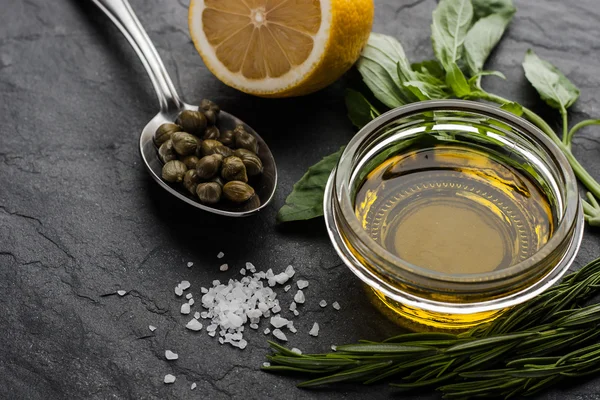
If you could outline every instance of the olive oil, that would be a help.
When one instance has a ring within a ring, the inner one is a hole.
[[[358,188],[355,200],[355,212],[363,228],[376,242],[390,253],[415,266],[443,274],[456,275],[485,273],[507,268],[527,259],[537,252],[551,237],[555,223],[550,202],[543,189],[528,172],[528,168],[510,159],[510,153],[493,155],[474,146],[449,143],[416,148],[388,158],[369,173]]]

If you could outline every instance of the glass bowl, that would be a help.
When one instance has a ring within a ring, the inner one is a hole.
[[[532,298],[558,281],[574,260],[583,235],[584,220],[575,176],[565,156],[544,133],[526,120],[494,106],[461,100],[419,102],[389,111],[366,125],[348,144],[328,181],[324,201],[324,213],[329,236],[337,252],[344,262],[368,287],[378,306],[405,326],[417,330],[462,330],[493,319],[509,308]],[[524,169],[544,191],[550,202],[554,224],[551,236],[534,254],[506,268],[480,273],[446,273],[414,265],[388,251],[368,235],[356,215],[355,198],[365,176],[389,157],[403,154],[415,140],[424,138],[455,144],[475,146],[480,150],[492,154],[502,151],[514,165]]]

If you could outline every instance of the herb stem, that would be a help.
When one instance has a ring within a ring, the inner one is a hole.
[[[585,127],[593,125],[600,125],[600,119],[588,119],[590,120],[585,120],[578,123],[571,128],[567,134],[569,142],[569,144],[572,140],[575,133],[579,130]]]
[[[571,140],[569,139],[568,130],[568,117],[567,110],[563,108],[561,108],[560,112],[562,117],[563,131],[562,143],[569,149],[569,152],[571,149]]]

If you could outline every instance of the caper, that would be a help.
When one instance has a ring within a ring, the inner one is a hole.
[[[197,173],[198,172],[194,169],[189,169],[185,174],[183,180],[183,186],[192,194],[196,194],[196,188],[199,182],[200,182],[200,178]]]
[[[170,161],[178,159],[177,158],[177,154],[174,149],[172,140],[170,139],[169,139],[160,146],[158,152],[160,160],[165,164]]]
[[[187,110],[180,113],[175,122],[182,127],[185,132],[201,137],[203,135],[207,125],[207,120],[204,114],[199,111],[195,111]]]
[[[233,131],[232,130],[228,130],[220,133],[219,139],[218,139],[223,145],[231,147],[235,144],[235,136]]]
[[[181,131],[182,128],[178,125],[171,123],[164,123],[159,127],[155,133],[154,138],[154,143],[160,147],[164,143],[170,139],[171,139],[172,134],[176,132]]]
[[[199,199],[202,203],[209,204],[215,204],[219,202],[223,191],[222,186],[215,182],[207,182],[198,184],[196,189],[196,193]]]
[[[209,110],[205,110],[204,113],[207,120],[207,124],[210,126],[214,126],[217,122],[217,114],[214,110],[210,109]]]
[[[215,149],[220,146],[222,146],[221,142],[220,142],[216,140],[204,140],[201,145],[202,153],[203,156],[214,154],[215,154]]]
[[[187,170],[186,166],[183,162],[176,160],[167,162],[162,169],[162,177],[165,181],[170,182],[182,182],[184,176]]]
[[[199,108],[205,111],[211,110],[213,111],[217,114],[219,114],[220,110],[219,106],[215,103],[210,100],[207,99],[203,99],[200,104]]]
[[[183,156],[194,154],[197,148],[198,144],[197,138],[190,134],[185,132],[176,132],[172,135],[173,147],[177,153]]]
[[[223,193],[226,199],[236,203],[242,203],[250,199],[255,193],[253,188],[247,184],[243,182],[239,181],[230,181],[223,186]]]
[[[217,146],[214,150],[215,154],[219,154],[223,156],[225,158],[229,157],[233,155],[233,150],[228,147],[221,145],[219,146]]]
[[[256,138],[252,135],[246,132],[242,132],[236,135],[235,142],[236,147],[246,149],[255,153],[259,152],[258,149]]]
[[[248,176],[253,176],[261,174],[263,171],[263,165],[261,160],[259,156],[248,150],[242,148],[234,151],[234,155],[240,158],[243,162],[247,172]]]
[[[209,126],[206,130],[204,136],[204,140],[218,140],[220,135],[219,129],[217,127],[213,126]]]
[[[230,181],[238,181],[247,182],[248,178],[247,177],[246,169],[242,160],[235,156],[230,156],[232,157],[225,158],[221,170],[221,175],[225,180]]]
[[[181,161],[185,164],[188,169],[194,169],[197,167],[197,163],[198,163],[200,159],[196,156],[194,155],[190,155],[181,159]]]
[[[196,170],[199,177],[203,179],[209,179],[215,176],[219,171],[223,162],[223,157],[219,154],[213,154],[204,157],[200,159],[197,165]]]

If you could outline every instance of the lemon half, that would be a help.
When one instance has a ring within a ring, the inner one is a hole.
[[[334,82],[355,63],[368,39],[372,26],[374,10],[373,0],[192,0],[189,9],[189,28],[194,44],[210,71],[225,84],[247,93],[265,97],[284,97],[304,95],[318,90]]]

